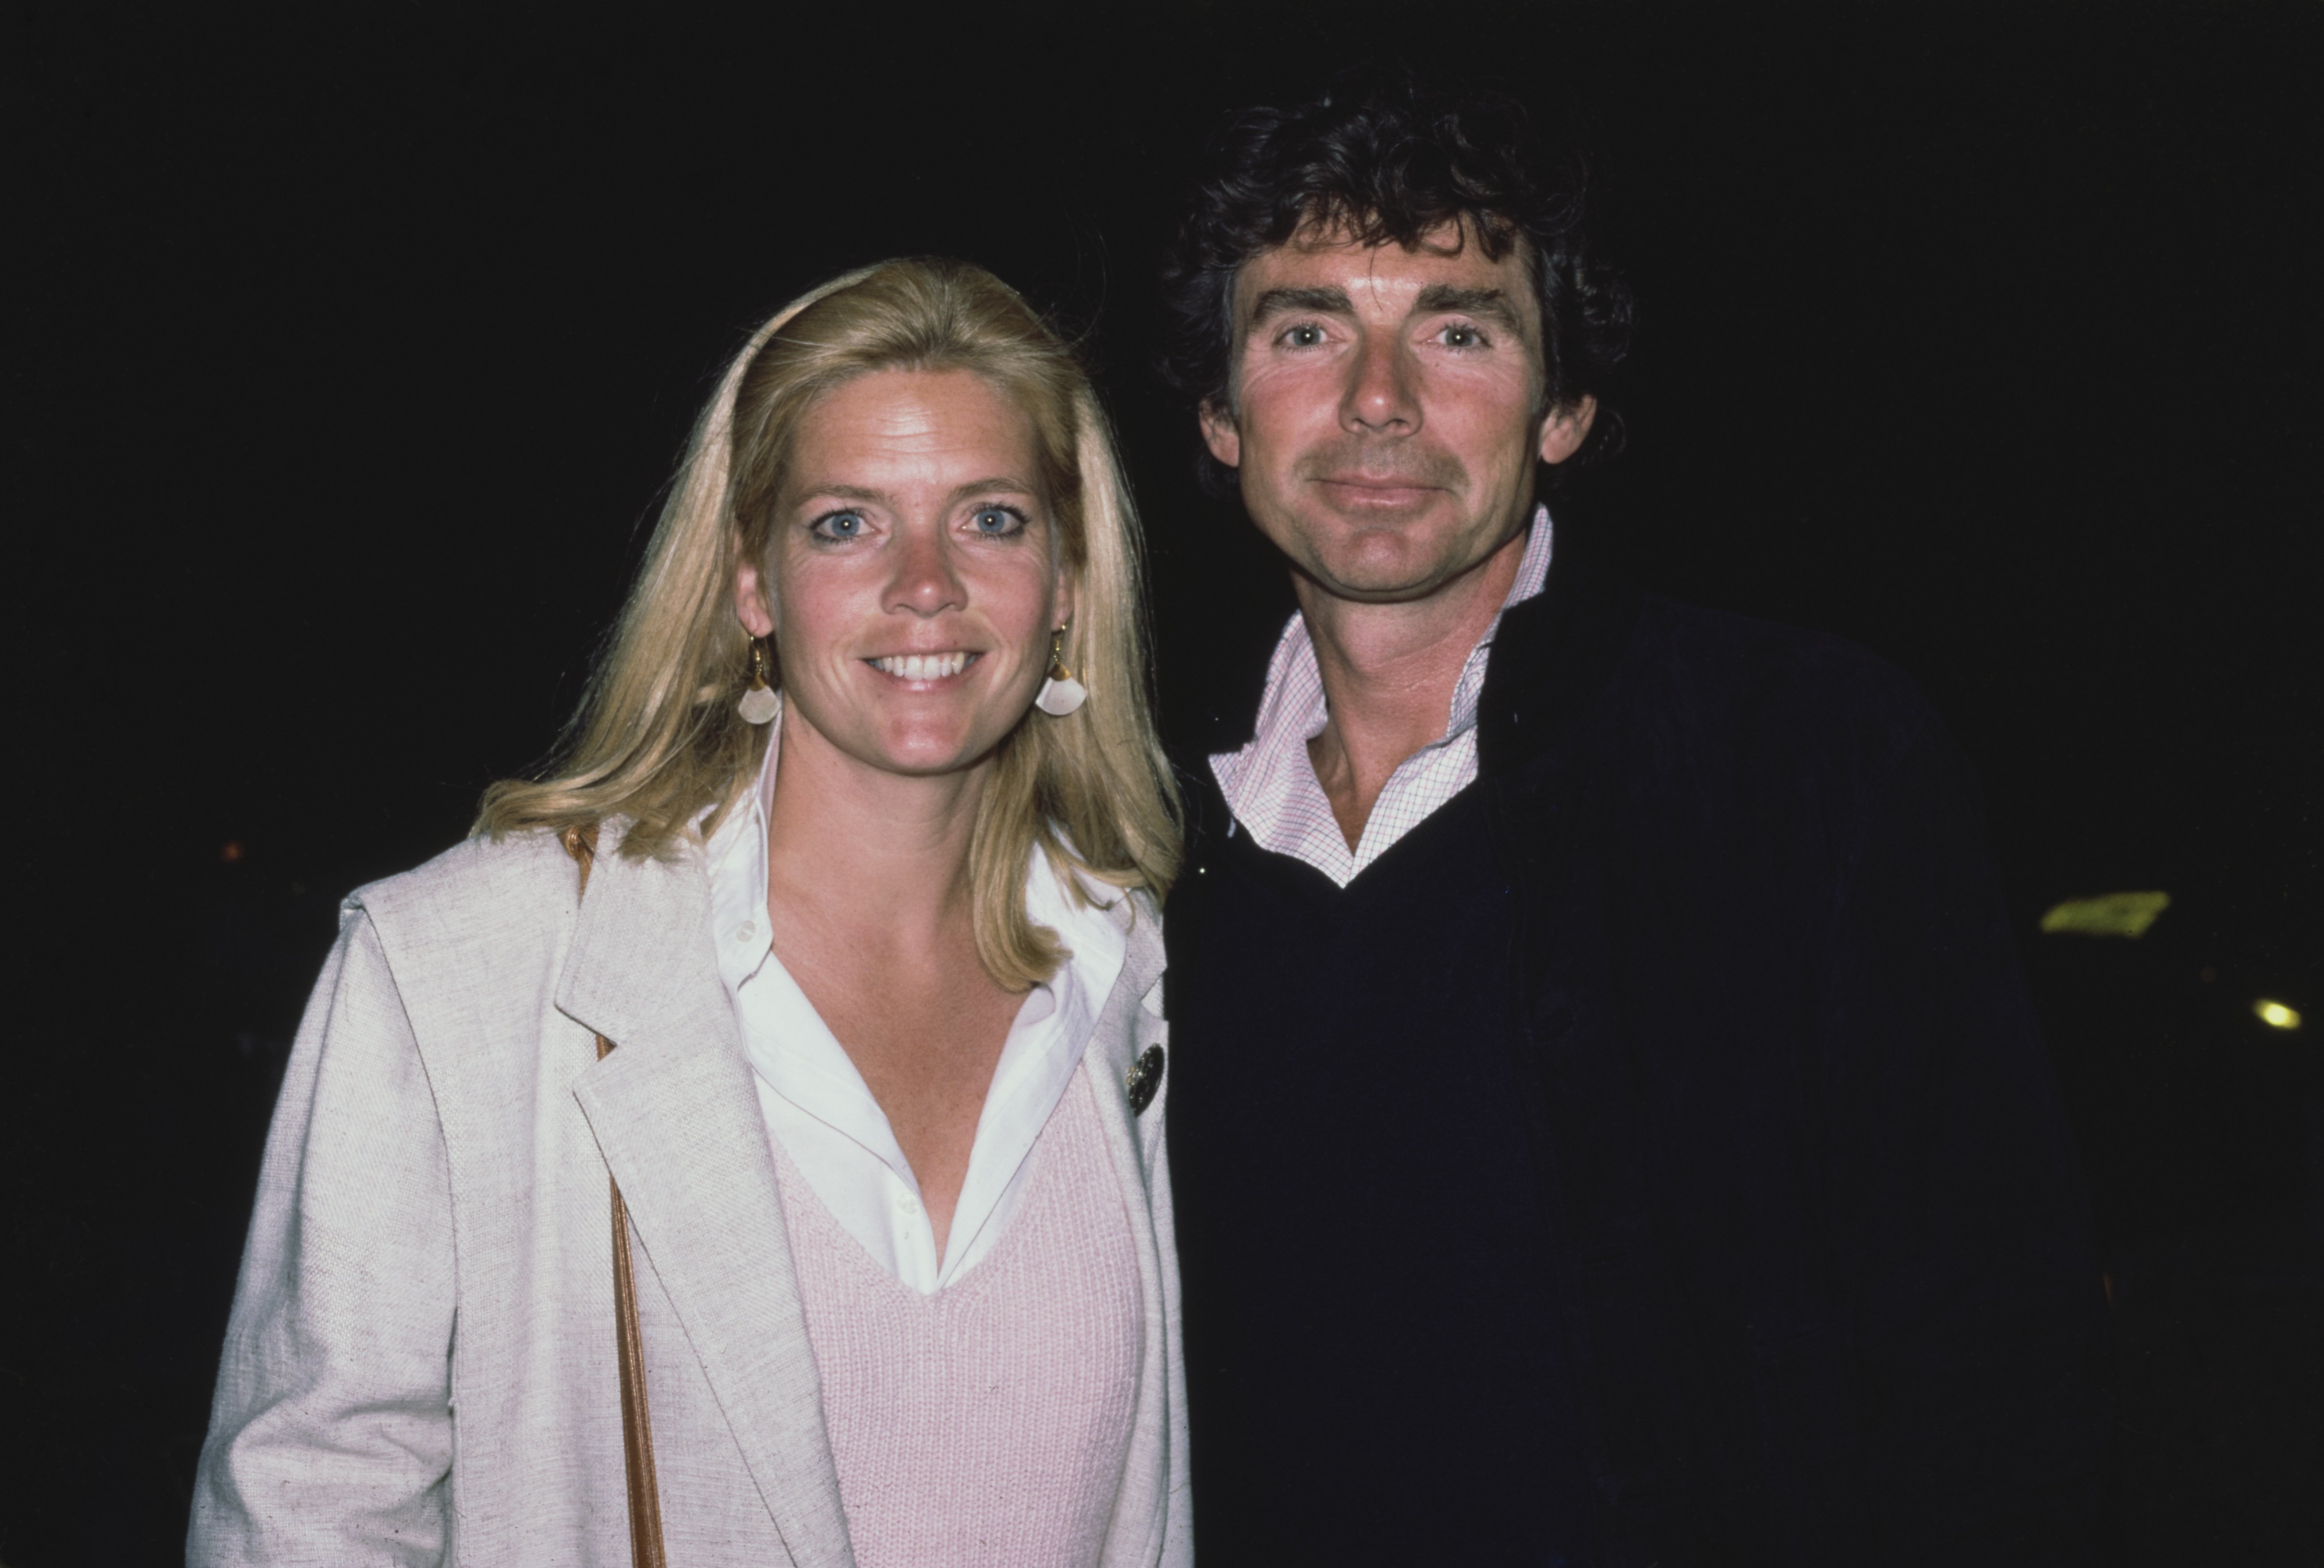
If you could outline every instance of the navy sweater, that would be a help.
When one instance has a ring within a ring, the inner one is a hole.
[[[1521,1047],[1508,1004],[1511,897],[1493,855],[1480,794],[1471,789],[1420,825],[1342,889],[1302,862],[1262,850],[1240,833],[1201,862],[1205,941],[1176,986],[1171,1028],[1210,1047],[1175,1055],[1171,1135],[1191,1365],[1206,1370],[1195,1385],[1200,1556],[1204,1566],[1378,1560],[1544,1564],[1570,1559],[1588,1524],[1567,1370],[1554,1329],[1557,1267],[1520,1090]]]
[[[1406,1536],[1433,1520],[1455,1542],[1508,1542],[1469,1560],[1682,1564],[2085,1561],[2106,1432],[2103,1301],[2080,1184],[2014,955],[1969,770],[1909,682],[1848,644],[1646,596],[1560,563],[1545,593],[1504,617],[1481,697],[1479,783],[1354,882],[1392,872],[1334,931],[1314,875],[1250,847],[1202,770],[1190,859],[1168,904],[1172,1174],[1178,1198],[1197,1526],[1206,1565],[1280,1556],[1299,1521],[1356,1561],[1410,1560]],[[1462,1083],[1412,1093],[1414,1019],[1444,1000],[1445,912],[1485,940],[1454,972],[1474,996],[1441,1065]],[[1356,1213],[1317,1221],[1319,1207],[1388,1204],[1392,1284],[1362,1275]],[[1222,719],[1207,750],[1248,740],[1249,711]],[[1451,1119],[1472,1112],[1481,1148],[1455,1148]],[[1326,1388],[1310,1333],[1330,1346],[1342,1388]],[[1529,1210],[1497,1190],[1518,1172],[1534,1184]],[[1393,1150],[1395,1128],[1410,1124],[1436,1147]],[[1372,1517],[1375,1547],[1345,1532],[1350,1511]],[[1413,1348],[1464,1331],[1493,1344]],[[1537,1329],[1511,1304],[1537,1290]]]

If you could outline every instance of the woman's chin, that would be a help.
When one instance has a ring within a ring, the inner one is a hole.
[[[909,778],[930,778],[967,771],[988,761],[1006,730],[986,734],[987,726],[923,722],[886,729],[866,739],[868,743],[853,749],[857,761],[880,771]]]

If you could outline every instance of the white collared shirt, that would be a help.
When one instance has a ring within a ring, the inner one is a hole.
[[[918,1183],[886,1117],[850,1057],[772,950],[768,905],[768,820],[781,738],[779,711],[756,787],[721,826],[706,845],[712,915],[720,972],[733,1002],[768,1130],[842,1228],[902,1283],[927,1296],[948,1287],[985,1255],[1006,1229],[1030,1173],[1032,1148],[1072,1078],[1126,956],[1127,939],[1102,909],[1076,906],[1038,851],[1031,856],[1026,892],[1031,919],[1056,931],[1071,953],[1049,982],[1033,987],[1010,1028],[985,1098],[944,1255],[939,1259]],[[1105,901],[1120,895],[1113,889],[1092,888]]]
[[[1307,743],[1323,731],[1330,715],[1316,656],[1302,614],[1293,614],[1272,658],[1253,739],[1239,752],[1212,755],[1210,763],[1234,818],[1263,848],[1303,860],[1344,888],[1361,870],[1476,779],[1478,706],[1491,646],[1507,609],[1539,594],[1545,584],[1552,549],[1552,525],[1545,505],[1536,509],[1517,577],[1499,611],[1470,653],[1454,685],[1445,733],[1398,764],[1374,805],[1355,848],[1351,850],[1314,771]]]

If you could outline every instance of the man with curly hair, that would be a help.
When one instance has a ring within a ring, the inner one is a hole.
[[[2101,1286],[2048,1062],[2025,1001],[1967,765],[1901,675],[1843,642],[1679,604],[1594,573],[1558,548],[1542,481],[1611,447],[1608,381],[1628,346],[1630,296],[1595,247],[1582,161],[1536,142],[1512,100],[1361,81],[1296,108],[1247,111],[1224,129],[1165,266],[1171,379],[1194,406],[1210,475],[1286,558],[1298,603],[1252,706],[1222,715],[1197,767],[1191,859],[1167,909],[1172,1130],[1198,1527],[1206,1567],[1265,1563],[1756,1563],[2076,1561],[2085,1554],[2106,1419]]]

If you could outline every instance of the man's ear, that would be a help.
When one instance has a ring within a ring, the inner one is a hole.
[[[1553,412],[1543,427],[1539,446],[1539,455],[1543,462],[1554,465],[1571,457],[1586,440],[1594,420],[1597,404],[1593,396],[1584,395],[1574,402]]]
[[[746,630],[754,638],[769,636],[774,629],[773,619],[758,566],[747,561],[738,566],[735,585],[735,602],[739,618]]]
[[[1219,462],[1230,467],[1238,467],[1240,464],[1240,432],[1231,410],[1218,403],[1205,401],[1197,413],[1201,429],[1207,448]]]

